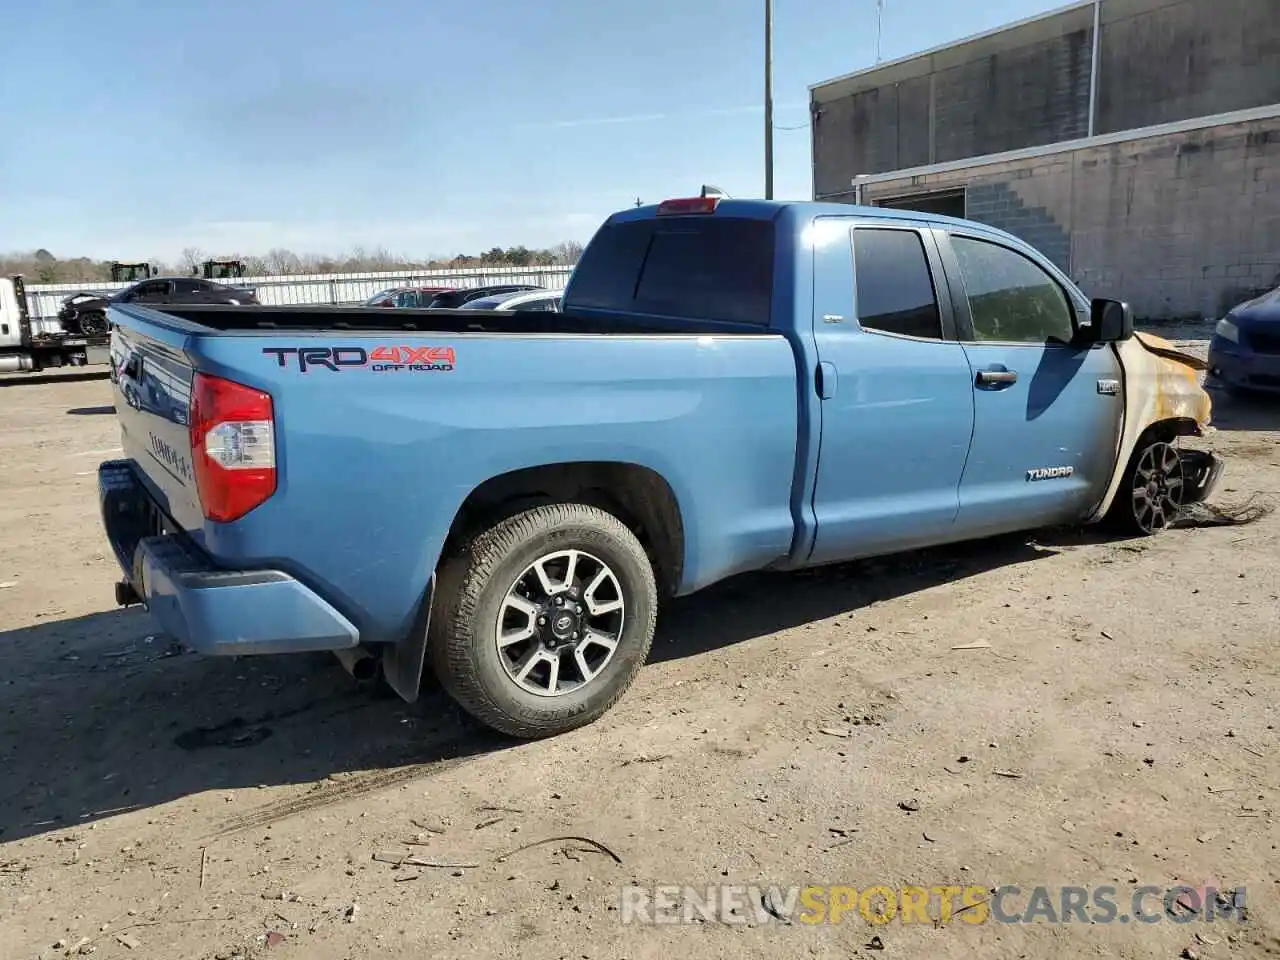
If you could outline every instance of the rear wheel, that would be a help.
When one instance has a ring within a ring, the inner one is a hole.
[[[1185,475],[1182,459],[1176,447],[1165,440],[1147,441],[1135,452],[1111,509],[1109,518],[1123,531],[1144,535],[1161,533],[1181,517],[1184,503]]]
[[[428,645],[432,663],[443,687],[471,714],[493,729],[522,738],[550,736],[590,723],[610,709],[631,685],[648,655],[656,621],[657,595],[654,574],[643,546],[626,526],[606,511],[580,504],[553,504],[521,512],[473,538],[442,566],[436,594],[440,599],[431,623]]]

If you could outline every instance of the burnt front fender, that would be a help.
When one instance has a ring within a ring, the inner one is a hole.
[[[1205,361],[1179,350],[1168,341],[1147,333],[1135,333],[1133,337],[1114,344],[1123,372],[1124,394],[1124,425],[1111,480],[1104,497],[1088,519],[1095,520],[1105,516],[1117,493],[1135,451],[1150,438],[1173,439],[1179,436],[1208,436],[1212,431],[1212,400],[1201,384],[1202,371],[1208,367]],[[1195,484],[1187,490],[1186,503],[1208,497],[1222,472],[1222,463],[1215,455],[1193,451],[1182,451]]]

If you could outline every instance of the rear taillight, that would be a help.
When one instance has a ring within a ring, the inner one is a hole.
[[[189,424],[195,478],[204,515],[211,521],[229,522],[240,518],[270,498],[275,491],[277,482],[272,401],[269,394],[223,378],[197,372],[193,382]]]

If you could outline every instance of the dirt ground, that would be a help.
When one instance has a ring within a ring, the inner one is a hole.
[[[332,657],[206,659],[173,649],[142,612],[114,609],[115,566],[99,529],[95,468],[119,443],[105,378],[25,376],[0,381],[0,958],[213,958],[478,957],[561,958],[1039,957],[1210,958],[1280,956],[1280,737],[1280,513],[1246,526],[1176,530],[1148,541],[1108,541],[1089,531],[1054,531],[797,575],[745,576],[665,610],[651,663],[624,701],[596,725],[550,741],[512,744],[481,731],[434,690],[412,707],[358,690]],[[1185,911],[1148,901],[1156,923],[869,923],[856,908],[834,923],[777,922],[746,901],[750,923],[726,915],[666,926],[621,923],[621,891],[631,885],[780,885],[1045,887],[1115,886],[1121,915],[1138,886],[1244,889],[1248,920],[1176,922]],[[1255,493],[1280,499],[1280,404],[1215,398],[1216,447],[1230,462],[1216,501],[1235,504]],[[376,854],[410,855],[430,865],[385,863]]]

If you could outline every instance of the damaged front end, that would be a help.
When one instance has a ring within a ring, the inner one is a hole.
[[[1169,341],[1145,332],[1134,332],[1132,336],[1114,344],[1123,369],[1125,405],[1124,427],[1119,445],[1115,475],[1104,499],[1094,514],[1099,518],[1107,514],[1126,479],[1133,471],[1136,458],[1153,443],[1176,444],[1180,437],[1207,437],[1212,435],[1212,399],[1202,385],[1203,373],[1209,367],[1205,361],[1178,348]],[[1206,450],[1178,446],[1182,487],[1180,501],[1182,506],[1203,502],[1212,494],[1222,475],[1224,463],[1217,455]]]

